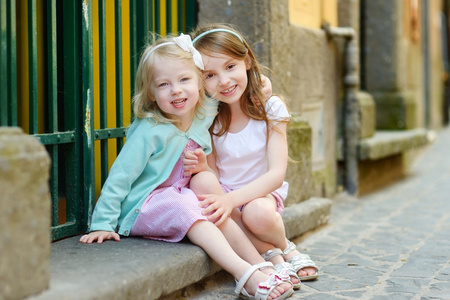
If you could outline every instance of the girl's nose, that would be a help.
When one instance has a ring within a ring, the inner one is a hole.
[[[221,86],[225,86],[229,84],[230,80],[228,76],[221,76],[219,79],[219,85]]]
[[[173,85],[171,89],[171,94],[174,95],[179,94],[181,92],[181,88],[177,85]]]

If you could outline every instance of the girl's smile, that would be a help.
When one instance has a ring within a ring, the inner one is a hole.
[[[211,53],[210,55],[202,54],[202,58],[204,63],[205,69],[203,73],[205,81],[206,89],[210,95],[220,101],[230,104],[239,103],[239,102],[247,87],[248,82],[247,71],[249,68],[244,60],[235,59],[230,57],[230,56],[219,53]]]

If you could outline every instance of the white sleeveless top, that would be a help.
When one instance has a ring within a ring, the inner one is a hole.
[[[236,133],[227,133],[219,137],[213,136],[215,146],[218,158],[216,162],[219,171],[221,183],[233,190],[240,188],[266,173],[268,169],[266,154],[266,122],[250,119],[245,128]],[[266,102],[266,111],[270,120],[277,121],[288,119],[290,116],[286,107],[282,100],[279,97],[273,96]],[[287,197],[288,189],[288,183],[284,181],[282,186],[275,191],[284,199]]]

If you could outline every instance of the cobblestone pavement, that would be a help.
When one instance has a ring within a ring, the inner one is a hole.
[[[308,253],[320,268],[320,276],[318,280],[304,283],[300,291],[296,291],[291,299],[450,299],[450,127],[439,132],[435,141],[417,157],[406,178],[372,194],[355,199],[341,195],[335,199],[329,224],[305,236],[294,240],[301,252]],[[233,280],[228,274],[221,274],[222,278],[214,279],[221,284],[207,283],[206,291],[188,298],[195,299],[235,299]]]

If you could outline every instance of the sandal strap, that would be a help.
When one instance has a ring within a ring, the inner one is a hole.
[[[274,248],[269,250],[268,250],[264,253],[261,255],[266,261],[276,256],[284,254],[282,253],[284,252],[280,249],[278,248]]]
[[[244,274],[236,283],[235,293],[240,294],[243,289],[245,284],[253,273],[259,269],[259,267],[258,265],[254,265],[250,267]]]
[[[296,250],[296,245],[294,243],[287,239],[287,243],[288,243],[287,247],[282,251],[284,257],[285,256],[287,255],[294,250]]]
[[[275,269],[275,268],[272,262],[265,261],[267,262],[262,262],[255,265],[256,266],[258,266],[259,270],[265,270],[263,269],[270,268]]]
[[[316,269],[316,274],[318,270],[318,268],[316,265],[307,254],[300,254],[294,256],[290,259],[288,261],[293,267],[296,273],[297,272],[306,267],[312,267]]]
[[[289,276],[291,276],[296,277],[298,280],[298,275],[295,270],[292,264],[291,263],[283,262],[285,263],[276,264],[275,267],[275,271],[278,273],[283,274],[285,270],[286,272]]]
[[[274,268],[274,265],[270,262],[261,262],[250,267],[239,280],[236,284],[235,292],[238,294],[241,292],[244,287],[245,284],[251,276],[255,271],[270,267],[270,268]]]

